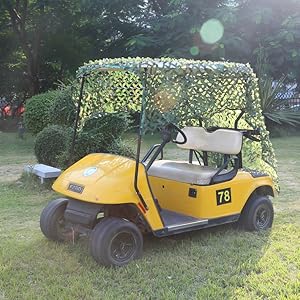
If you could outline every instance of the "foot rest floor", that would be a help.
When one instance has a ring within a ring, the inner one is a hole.
[[[164,209],[163,208],[160,212],[162,219],[166,227],[171,227],[183,225],[190,225],[202,223],[207,223],[207,221],[206,219],[202,219],[196,218],[178,213],[176,212]]]

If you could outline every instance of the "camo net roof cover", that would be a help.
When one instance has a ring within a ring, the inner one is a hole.
[[[143,133],[154,132],[169,121],[179,124],[180,126],[191,125],[199,126],[200,119],[203,127],[213,126],[234,127],[234,122],[241,110],[245,109],[245,114],[239,122],[239,128],[246,128],[250,129],[259,128],[261,132],[260,138],[262,142],[255,142],[245,139],[243,149],[244,166],[271,174],[278,190],[275,154],[266,129],[260,103],[257,79],[250,66],[236,63],[200,61],[193,60],[166,58],[157,59],[145,58],[117,58],[92,61],[79,68],[77,74],[78,78],[86,74],[83,103],[80,115],[82,120],[99,111],[113,112],[124,111],[132,112],[141,110],[143,105]]]

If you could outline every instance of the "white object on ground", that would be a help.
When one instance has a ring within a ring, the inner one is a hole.
[[[44,179],[53,178],[57,178],[61,173],[62,172],[61,169],[55,168],[47,165],[41,164],[37,164],[33,166],[33,171],[31,172],[39,177],[40,177],[42,185],[44,183]]]

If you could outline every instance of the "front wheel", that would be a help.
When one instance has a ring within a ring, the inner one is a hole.
[[[114,217],[107,217],[100,221],[93,230],[90,237],[90,252],[94,259],[100,264],[107,266],[122,266],[127,264],[134,259],[138,258],[142,255],[143,241],[142,234],[136,225],[126,220]]]
[[[242,215],[242,223],[245,229],[252,231],[258,231],[265,230],[272,227],[273,220],[274,216],[274,212],[272,203],[267,196],[258,196],[250,201],[247,205]]]
[[[64,218],[64,214],[68,201],[68,200],[63,198],[59,198],[52,201],[44,208],[40,217],[40,226],[41,230],[46,237],[51,240],[58,241],[60,242],[72,239],[72,233],[71,229],[66,228],[66,223]],[[73,240],[74,238],[74,232],[73,234]]]

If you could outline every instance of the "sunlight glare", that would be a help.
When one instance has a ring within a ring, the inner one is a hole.
[[[224,33],[224,28],[222,24],[219,20],[215,19],[210,19],[204,23],[203,24],[201,27],[200,32],[200,34],[202,41],[208,44],[213,44],[219,41],[222,37]]]

